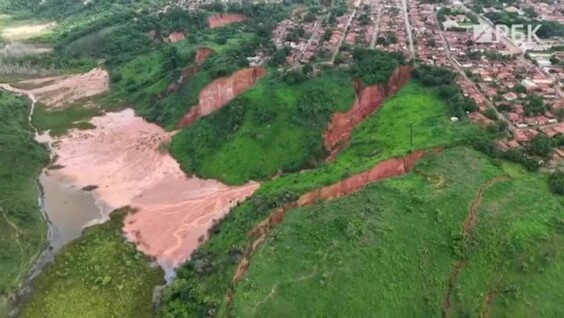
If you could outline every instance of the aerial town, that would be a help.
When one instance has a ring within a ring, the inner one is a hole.
[[[564,317],[564,17],[563,0],[0,0],[0,318],[41,318],[342,317]]]
[[[273,33],[273,41],[278,48],[288,48],[287,63],[290,68],[310,63],[314,65],[330,64],[345,68],[352,57],[352,46],[375,48],[389,52],[399,52],[408,60],[417,63],[448,68],[459,73],[458,82],[466,97],[472,98],[479,110],[468,114],[469,119],[488,126],[497,119],[506,122],[510,133],[505,139],[497,141],[500,150],[521,147],[539,133],[551,136],[564,132],[564,94],[562,88],[564,84],[564,36],[545,35],[542,39],[531,37],[519,38],[516,29],[515,34],[499,31],[493,18],[506,15],[527,19],[534,16],[536,24],[545,21],[564,23],[564,3],[559,2],[549,5],[544,2],[527,0],[518,6],[476,7],[473,1],[449,1],[439,4],[413,0],[356,0],[343,3],[335,9],[320,8],[316,11],[295,9],[292,18],[281,21]],[[564,149],[556,149],[554,159],[564,159]]]

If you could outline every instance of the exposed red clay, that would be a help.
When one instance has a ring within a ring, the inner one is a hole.
[[[333,114],[329,124],[323,135],[324,141],[324,145],[329,154],[328,160],[334,159],[339,150],[343,147],[350,137],[352,130],[363,120],[379,108],[384,99],[393,95],[410,80],[411,66],[399,66],[392,74],[386,84],[382,84],[363,87],[359,80],[353,83],[356,93],[354,104],[348,112]]]
[[[171,83],[169,85],[167,89],[167,94],[173,93],[179,89],[182,84],[189,78],[193,76],[198,72],[199,68],[212,53],[214,52],[213,49],[206,47],[201,47],[197,49],[194,59],[196,66],[191,66],[187,67],[182,70],[181,75],[178,79]]]
[[[183,32],[173,32],[169,34],[166,40],[171,43],[175,43],[177,42],[185,39],[185,33]]]
[[[199,49],[198,47],[195,57],[195,61],[196,65],[201,66],[203,63],[214,51],[213,49],[206,47],[200,47]]]
[[[218,14],[220,15],[215,15],[208,17],[208,23],[209,27],[213,29],[214,28],[220,27],[228,24],[242,22],[246,20],[248,18],[244,15],[240,14]]]
[[[267,74],[267,69],[260,67],[253,67],[240,70],[228,76],[219,78],[210,83],[200,92],[198,105],[192,107],[187,114],[185,114],[177,124],[177,128],[181,128],[190,124],[200,117],[210,114],[223,106],[235,97],[256,83],[261,78]]]
[[[258,247],[266,239],[268,232],[281,223],[287,211],[293,208],[311,205],[319,201],[325,201],[330,200],[359,191],[368,184],[396,176],[398,176],[408,173],[415,165],[418,160],[424,155],[424,151],[416,151],[404,157],[398,158],[390,158],[379,163],[369,170],[355,175],[329,186],[324,187],[309,192],[303,195],[295,202],[288,203],[281,207],[276,209],[267,217],[255,226],[248,234],[252,241],[247,247],[243,258],[240,262],[232,278],[232,288],[228,293],[226,301],[229,307],[232,302],[232,298],[235,287],[239,280],[243,278],[247,271],[250,263],[251,258]]]

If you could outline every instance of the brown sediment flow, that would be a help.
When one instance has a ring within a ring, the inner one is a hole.
[[[191,108],[188,113],[184,115],[178,123],[176,128],[181,128],[189,125],[197,119],[203,116],[210,114],[223,106],[238,95],[255,84],[259,79],[266,75],[267,69],[260,67],[253,67],[240,70],[228,76],[222,77],[215,80],[206,86],[199,94],[199,103]]]
[[[258,246],[266,239],[268,232],[281,223],[286,213],[293,208],[311,205],[319,201],[326,201],[341,197],[358,191],[368,184],[396,176],[398,176],[408,173],[423,156],[425,151],[416,151],[404,157],[387,159],[377,164],[369,170],[359,173],[334,184],[308,192],[303,195],[296,201],[285,205],[274,210],[270,215],[255,226],[248,234],[252,242],[247,247],[243,258],[240,262],[232,278],[233,287],[229,292],[227,296],[227,303],[229,307],[232,302],[232,298],[235,286],[240,279],[244,277],[249,267],[251,259]]]
[[[328,160],[333,160],[338,152],[344,145],[348,141],[353,130],[361,121],[378,109],[384,100],[393,95],[410,80],[411,66],[400,66],[394,70],[386,84],[382,84],[363,87],[360,81],[355,81],[353,84],[355,89],[356,95],[354,103],[350,110],[344,113],[334,113],[328,126],[323,135],[324,141],[324,145],[329,154]]]
[[[136,208],[137,212],[126,217],[124,231],[128,239],[134,242],[142,252],[157,259],[162,264],[176,266],[185,261],[202,240],[206,238],[208,229],[228,212],[231,207],[253,194],[260,184],[251,181],[243,186],[230,187],[213,180],[205,180],[194,177],[186,177],[176,161],[162,148],[169,141],[171,134],[164,131],[160,127],[135,116],[133,110],[129,109],[116,113],[108,113],[100,117],[94,117],[91,121],[97,128],[83,131],[76,130],[56,140],[53,150],[57,156],[57,164],[64,166],[57,172],[65,175],[75,187],[98,186],[92,193],[101,201],[112,209],[128,206]]]
[[[218,14],[220,15],[215,15],[208,17],[208,23],[209,27],[213,29],[214,28],[220,27],[228,24],[242,22],[248,19],[247,18],[246,16],[241,14]]]
[[[105,92],[109,90],[109,78],[106,70],[100,68],[96,68],[86,73],[69,76],[63,76],[29,80],[22,81],[14,86],[32,87],[28,89],[20,89],[22,93],[34,95],[41,103],[49,107],[54,108],[62,107],[83,98],[95,96]]]

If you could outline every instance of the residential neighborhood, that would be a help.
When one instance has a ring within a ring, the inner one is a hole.
[[[564,36],[547,34],[540,40],[533,37],[518,38],[520,27],[514,25],[508,33],[496,26],[498,17],[510,16],[531,23],[564,23],[564,3],[560,2],[549,5],[543,2],[528,0],[512,6],[502,4],[490,7],[479,6],[472,1],[449,1],[438,4],[414,0],[359,0],[346,2],[346,9],[339,12],[328,10],[311,15],[297,9],[292,19],[282,21],[275,30],[273,41],[278,46],[291,48],[285,61],[294,68],[308,63],[329,64],[346,67],[352,58],[352,46],[376,48],[388,52],[400,52],[409,62],[448,68],[459,73],[457,81],[465,96],[471,99],[477,106],[477,111],[467,114],[470,119],[484,125],[491,125],[497,118],[508,123],[508,137],[498,141],[498,147],[503,150],[524,146],[532,138],[540,133],[551,137],[559,133],[564,133],[564,94],[562,88],[564,84]],[[562,155],[564,151],[559,150],[555,154]]]

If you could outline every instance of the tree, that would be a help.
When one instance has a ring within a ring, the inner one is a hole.
[[[513,91],[518,94],[524,93],[528,92],[527,91],[526,87],[522,84],[521,83],[517,83],[513,88]]]
[[[305,64],[302,69],[302,71],[304,74],[309,76],[310,75],[313,73],[313,66],[310,64]]]
[[[488,118],[492,120],[497,120],[498,118],[496,111],[492,108],[488,108],[484,111],[484,115]]]
[[[545,111],[545,105],[543,100],[540,96],[536,95],[529,95],[527,99],[527,101],[524,106],[524,108],[526,115],[530,116],[531,115],[539,114]]]
[[[227,38],[223,36],[218,36],[215,38],[215,42],[220,45],[223,45],[227,43]]]
[[[553,150],[552,141],[550,138],[543,134],[539,134],[531,140],[527,146],[527,151],[532,155],[539,156],[545,158],[549,157],[552,153]]]
[[[311,12],[308,12],[305,16],[303,20],[303,22],[308,23],[313,22],[315,20],[316,16],[313,12],[309,11]]]
[[[549,177],[549,187],[552,192],[559,195],[564,195],[564,172],[560,171],[559,171],[552,173]]]

